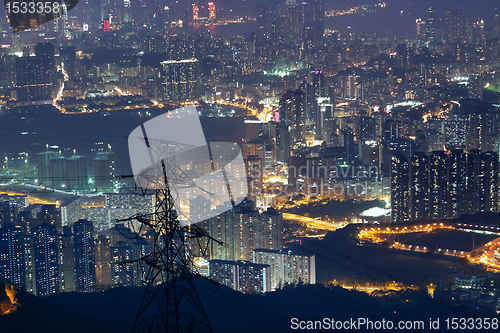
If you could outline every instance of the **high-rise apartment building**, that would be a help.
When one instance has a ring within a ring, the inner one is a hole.
[[[479,151],[471,151],[467,157],[467,188],[469,213],[472,214],[479,212],[486,212],[490,211],[497,212],[498,198],[498,153],[490,152],[483,153]]]
[[[86,157],[82,156],[74,155],[66,159],[66,187],[68,190],[75,191],[83,190],[87,189],[88,185],[88,178],[86,161]]]
[[[44,44],[38,43],[35,48],[36,56],[25,56],[16,58],[16,76],[17,98],[19,102],[50,100],[54,97],[55,91],[55,80],[56,66],[54,56],[54,46],[49,43]]]
[[[216,19],[216,11],[215,4],[213,2],[209,2],[208,4],[209,16],[208,18],[214,20]]]
[[[243,293],[254,294],[258,294],[271,291],[271,266],[262,264],[258,264],[246,261],[211,260],[209,263],[209,270],[211,279],[232,289]]]
[[[95,248],[94,243],[94,230],[92,222],[85,220],[79,220],[73,224],[74,244],[75,282],[76,291],[87,292],[91,292],[96,290]]]
[[[32,290],[27,290],[38,296],[46,296],[58,292],[60,283],[59,268],[59,250],[57,232],[55,226],[45,223],[31,229],[29,260],[31,264],[28,278],[32,278]]]
[[[164,101],[168,103],[173,101],[178,102],[190,100],[197,100],[200,96],[199,60],[192,58],[191,59],[175,60],[170,60],[161,62],[164,76]]]
[[[430,215],[430,209],[429,205],[430,201],[429,182],[429,159],[426,153],[422,152],[418,152],[413,155],[410,164],[410,170],[411,178],[410,176],[411,198],[411,220],[422,220],[429,219]]]
[[[95,158],[94,161],[95,189],[99,192],[112,192],[113,188],[115,172],[115,154],[112,152],[99,152]]]
[[[316,284],[315,255],[305,253],[294,250],[283,249],[279,250],[255,249],[253,252],[253,262],[255,263],[269,265],[271,268],[271,289],[274,290],[284,287],[285,285],[301,283],[310,284]]]
[[[59,154],[54,151],[48,151],[42,152],[37,154],[37,164],[38,180],[38,184],[41,185],[50,186],[51,184],[50,172],[51,168],[51,160],[58,158]]]
[[[433,7],[427,7],[426,12],[426,38],[428,42],[433,42],[435,39],[436,30],[436,26],[435,11]]]
[[[499,14],[495,14],[494,19],[493,29],[494,31],[494,37],[499,38],[500,40],[500,18]]]
[[[391,177],[391,221],[394,223],[400,223],[410,221],[410,200],[409,177],[409,163],[407,159],[404,155],[397,154],[392,157],[391,162],[391,167],[390,171]]]
[[[9,225],[11,226],[5,226],[0,228],[0,279],[16,285],[21,286],[21,288],[25,288],[26,281],[25,276],[25,249],[24,228],[17,226]]]
[[[434,219],[441,219],[447,217],[448,193],[447,180],[448,169],[447,168],[447,157],[444,151],[435,151],[430,155],[429,178],[430,204],[430,216]]]
[[[457,217],[465,213],[465,208],[467,188],[466,168],[467,166],[467,155],[461,150],[451,150],[447,158],[447,176],[448,208],[447,216],[452,217]]]
[[[392,221],[397,222],[432,219],[441,219],[459,216],[463,214],[474,214],[478,212],[498,212],[498,206],[498,154],[494,152],[483,152],[476,150],[466,153],[461,150],[452,150],[447,152],[441,151],[435,151],[429,155],[423,152],[415,153],[410,160],[410,175],[406,178],[406,161],[403,156],[393,156],[391,170],[391,177]],[[408,181],[410,189],[409,209],[405,197],[405,185]],[[409,219],[405,218],[409,211]]]
[[[282,216],[281,214],[270,208],[265,213],[259,214],[250,207],[253,203],[247,203],[248,207],[237,207],[232,211],[227,212],[211,218],[203,222],[201,226],[214,238],[227,245],[220,245],[215,243],[211,249],[210,256],[211,259],[233,260],[252,260],[252,251],[257,248],[278,250],[283,247]]]
[[[469,74],[469,79],[467,87],[468,89],[468,96],[469,98],[482,100],[483,98],[483,90],[482,75],[480,74],[471,74],[470,76]]]

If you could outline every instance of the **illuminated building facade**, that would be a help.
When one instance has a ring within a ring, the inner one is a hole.
[[[70,226],[74,223],[81,219],[85,218],[85,212],[82,208],[82,197],[77,197],[67,201],[60,205],[61,218],[62,226]]]
[[[161,62],[164,75],[164,101],[169,102],[174,101],[178,102],[191,100],[197,100],[200,96],[199,67],[198,59],[191,58],[193,59],[175,60],[170,60]]]
[[[31,237],[29,257],[32,266],[28,278],[31,278],[33,282],[33,289],[27,290],[38,296],[47,296],[59,291],[60,278],[59,273],[59,250],[57,232],[55,226],[45,223],[31,229]]]
[[[198,12],[199,9],[197,5],[193,5],[193,20],[197,20],[199,19]]]
[[[29,206],[28,196],[24,195],[12,195],[2,194],[0,197],[0,227],[4,227],[10,225],[19,225],[18,223],[19,213],[24,209]]]
[[[0,228],[0,279],[16,285],[21,286],[21,288],[25,288],[26,281],[25,276],[25,255],[24,232],[24,228],[11,225]]]
[[[209,263],[209,270],[211,279],[232,289],[243,293],[258,294],[271,291],[271,266],[244,261],[211,260]]]
[[[74,223],[74,257],[75,269],[76,291],[87,292],[91,292],[96,290],[96,277],[95,262],[94,239],[94,229],[91,221],[84,220],[80,220]]]
[[[447,158],[444,151],[434,151],[430,157],[429,178],[430,200],[430,216],[434,219],[447,218],[448,191],[447,186]]]
[[[409,169],[409,163],[407,159],[404,155],[397,154],[392,157],[391,162],[391,167],[390,171],[391,177],[391,222],[396,223],[407,222],[410,218],[409,213],[410,209]]]
[[[467,188],[467,180],[466,176],[467,162],[467,155],[461,150],[451,150],[447,158],[448,159],[447,166],[448,177],[447,181],[448,185],[448,211],[447,216],[454,217],[459,216],[465,213],[465,208]]]
[[[233,260],[252,260],[252,251],[257,248],[262,249],[277,250],[283,248],[283,232],[281,226],[283,222],[282,215],[270,207],[265,213],[260,214],[252,209],[253,203],[248,202],[247,204],[235,209],[211,218],[200,223],[200,227],[202,227],[214,238],[222,242],[222,244],[214,243],[210,250],[210,259]]]
[[[479,212],[498,212],[498,206],[498,153],[490,152],[483,153],[479,151],[473,151],[468,154],[467,161],[467,181],[468,202],[469,214],[473,214]]]
[[[482,100],[483,98],[483,90],[482,75],[478,74],[471,74],[470,76],[469,74],[469,79],[467,87],[468,89],[468,96],[469,98]]]
[[[432,7],[427,7],[426,12],[426,37],[428,42],[433,42],[435,39],[436,28],[435,13],[435,9]]]
[[[426,153],[422,152],[416,152],[411,159],[411,177],[410,181],[411,193],[411,220],[427,220],[430,216],[430,209],[429,204],[430,200],[429,185],[429,159]]]
[[[407,207],[405,183],[409,182],[411,197],[409,220],[441,219],[480,212],[498,212],[498,170],[498,154],[494,152],[482,152],[478,150],[472,151],[468,154],[461,150],[452,150],[448,152],[440,151],[433,152],[429,155],[423,152],[415,153],[410,160],[410,177],[406,177],[407,160],[401,155],[394,156],[391,165],[391,186],[392,212],[393,222],[403,222],[407,220],[406,214],[407,208],[402,212],[398,207]]]
[[[312,284],[316,284],[315,256],[295,250],[281,249],[283,250],[277,250],[255,249],[253,252],[253,262],[268,265],[271,267],[271,286],[272,290],[279,289],[286,285],[291,284],[291,285],[299,283]]]
[[[129,0],[123,0],[123,7],[122,14],[123,22],[126,23],[131,22],[132,19],[131,14],[131,1]]]
[[[209,19],[211,19],[215,20],[216,18],[216,11],[215,4],[211,2],[208,3],[209,15]]]

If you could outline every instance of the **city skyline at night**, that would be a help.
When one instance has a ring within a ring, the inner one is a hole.
[[[173,1],[167,0],[89,0],[39,3],[7,0],[0,26],[0,331],[13,332],[121,332],[125,331],[280,332],[307,329],[410,329],[433,330],[497,328],[500,303],[500,5],[494,0],[467,1],[283,0],[276,1],[248,0]],[[462,328],[461,319],[473,323]]]

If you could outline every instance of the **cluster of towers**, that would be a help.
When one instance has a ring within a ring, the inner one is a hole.
[[[417,220],[442,219],[456,217],[464,214],[474,214],[478,212],[498,212],[498,154],[494,152],[483,152],[476,150],[466,153],[461,150],[452,150],[447,152],[437,151],[428,154],[424,152],[417,152],[408,159],[403,155],[393,155],[391,162],[391,222],[398,223]]]

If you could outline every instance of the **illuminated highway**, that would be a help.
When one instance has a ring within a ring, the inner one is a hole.
[[[498,255],[500,252],[500,237],[486,244],[485,243],[485,248],[478,256],[473,258],[469,258],[470,262],[478,264],[482,264],[486,266],[488,270],[496,272],[500,272],[500,259]]]
[[[443,223],[430,223],[426,224],[412,226],[398,227],[369,227],[362,229],[358,232],[357,238],[363,240],[368,240],[374,243],[378,243],[382,242],[387,239],[382,236],[385,234],[389,235],[402,234],[421,232],[431,232],[437,229],[442,228],[455,229],[448,226],[443,225]]]
[[[28,196],[29,203],[30,205],[37,204],[53,205],[55,204],[58,208],[60,204],[60,202],[56,201],[51,201],[42,199],[32,196]],[[14,196],[17,195],[22,196],[26,194],[14,192],[10,192],[0,191],[0,194],[5,194]]]
[[[347,223],[330,222],[303,216],[292,214],[287,213],[283,213],[283,220],[290,220],[294,221],[301,222],[307,225],[307,227],[315,229],[329,230],[334,231],[345,226]]]
[[[391,235],[412,233],[419,232],[425,232],[429,233],[435,230],[440,229],[465,230],[467,225],[459,224],[459,228],[446,225],[442,223],[431,223],[405,227],[367,227],[358,231],[357,238],[361,240],[367,240],[374,243],[379,243],[387,240],[383,235]],[[483,250],[479,253],[474,254],[473,251],[470,255],[461,251],[462,255],[456,254],[467,258],[470,263],[477,264],[483,264],[489,271],[500,272],[500,237],[485,244]],[[402,250],[408,250],[413,247],[405,247],[405,245],[395,242],[390,246]],[[491,234],[498,234],[498,231],[490,229],[496,229],[496,227],[489,227],[483,226]],[[479,230],[469,229],[468,231],[483,233],[486,231],[480,229],[482,226],[474,226],[479,228]],[[427,252],[425,247],[421,250],[416,247],[412,250],[417,251]],[[455,255],[455,252],[448,253]]]

